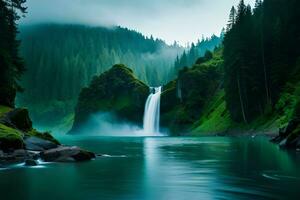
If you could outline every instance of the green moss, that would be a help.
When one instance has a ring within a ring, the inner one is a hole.
[[[7,150],[11,148],[14,149],[19,149],[23,148],[24,144],[23,143],[23,133],[17,130],[6,126],[2,124],[0,124],[0,149],[5,150]]]
[[[3,117],[4,115],[12,110],[12,108],[6,106],[0,105],[0,117]]]
[[[81,125],[87,121],[91,115],[100,112],[110,112],[114,113],[123,120],[130,121],[138,123],[142,122],[145,101],[149,93],[149,89],[147,85],[141,81],[136,78],[132,70],[126,67],[125,65],[119,64],[120,65],[115,65],[109,70],[105,72],[99,76],[95,77],[89,86],[81,91],[76,109],[74,123],[71,133],[79,130]]]

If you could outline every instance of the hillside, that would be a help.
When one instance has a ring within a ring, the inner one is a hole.
[[[246,5],[241,0],[236,10],[232,6],[229,22],[222,47],[216,50],[212,56],[206,56],[199,58],[195,64],[180,71],[177,79],[167,84],[166,89],[162,96],[162,100],[173,99],[171,104],[163,103],[162,110],[162,117],[165,127],[171,127],[175,133],[188,134],[197,136],[205,134],[261,134],[280,134],[273,141],[279,143],[281,147],[298,149],[300,144],[299,113],[300,91],[299,76],[300,72],[299,31],[299,26],[295,21],[299,15],[299,1],[288,2],[280,0],[275,3],[267,1],[257,1],[254,9]],[[207,72],[219,72],[217,76],[211,77],[212,73]]]
[[[144,110],[144,105],[149,92],[148,86],[136,78],[131,69],[123,65],[114,65],[112,68],[99,76],[95,77],[88,87],[82,89],[76,107],[75,118],[71,133],[85,132],[91,133],[93,125],[89,124],[89,128],[85,130],[85,126],[90,122],[91,116],[101,113],[109,113],[115,115],[119,119],[114,123],[121,122],[133,122],[140,125],[142,122]]]
[[[33,120],[39,124],[44,125],[50,122],[70,121],[78,95],[82,88],[88,85],[95,75],[99,75],[107,70],[114,64],[122,63],[134,70],[139,79],[150,85],[157,85],[165,83],[172,79],[175,73],[173,71],[175,57],[183,52],[183,48],[177,45],[169,46],[161,40],[151,38],[147,38],[141,34],[134,31],[119,27],[111,28],[91,27],[79,25],[48,25],[27,26],[21,27],[20,37],[22,41],[21,52],[24,58],[25,62],[26,71],[22,80],[22,85],[25,90],[19,95],[17,100],[18,104],[26,106],[30,109]]]

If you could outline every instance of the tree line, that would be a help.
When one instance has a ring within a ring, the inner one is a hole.
[[[226,94],[226,102],[232,118],[236,121],[241,122],[248,123],[257,117],[271,112],[287,82],[295,82],[299,81],[300,65],[300,53],[299,49],[300,43],[300,1],[296,0],[256,0],[255,6],[252,10],[251,5],[247,5],[241,0],[237,8],[233,7],[230,12],[229,20],[223,43],[224,49],[223,53],[224,63],[224,86]]]
[[[174,67],[176,70],[176,72],[178,72],[182,69],[187,66],[192,66],[197,60],[199,58],[203,57],[207,51],[214,51],[214,49],[222,44],[223,39],[224,35],[223,29],[220,36],[213,35],[210,37],[206,38],[202,37],[203,38],[196,43],[197,44],[192,43],[190,47],[189,46],[187,50],[184,50],[183,54],[179,56],[177,56],[174,63]]]
[[[26,91],[19,98],[22,103],[28,104],[52,100],[66,101],[67,100],[76,100],[80,90],[92,80],[93,76],[101,74],[115,64],[121,63],[125,64],[133,69],[137,77],[150,85],[157,85],[166,82],[171,79],[173,67],[173,62],[176,56],[182,53],[183,48],[176,44],[172,45],[167,45],[164,41],[150,37],[146,37],[139,33],[125,28],[117,27],[111,29],[98,27],[91,27],[79,25],[67,25],[45,24],[44,25],[28,26],[22,27],[20,37],[22,41],[21,51],[28,69],[22,82]]]

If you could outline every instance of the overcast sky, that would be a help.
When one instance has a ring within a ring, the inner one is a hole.
[[[176,41],[183,45],[189,42],[194,42],[203,36],[209,36],[213,34],[219,34],[221,30],[227,23],[229,11],[232,5],[237,5],[240,0],[27,0],[28,12],[27,17],[20,22],[26,24],[46,22],[65,23],[70,23],[107,26],[118,25],[139,31],[145,35],[150,36],[151,34],[155,37],[161,38],[170,44]],[[245,2],[253,5],[255,0],[245,0]]]

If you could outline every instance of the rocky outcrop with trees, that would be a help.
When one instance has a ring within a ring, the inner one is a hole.
[[[123,65],[114,65],[111,69],[99,76],[95,77],[89,86],[82,89],[78,101],[75,112],[75,118],[73,127],[70,133],[80,132],[80,130],[93,114],[109,112],[116,115],[120,121],[126,121],[138,124],[142,124],[145,102],[149,93],[149,87],[144,83],[135,77],[132,70]]]

